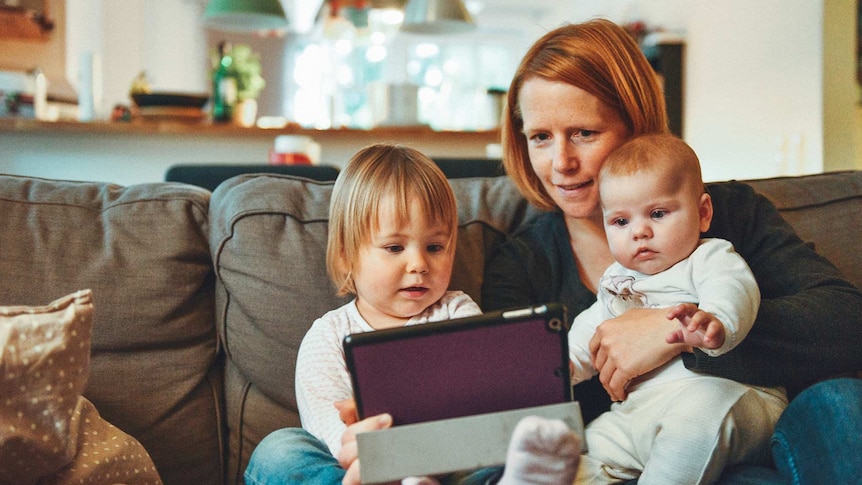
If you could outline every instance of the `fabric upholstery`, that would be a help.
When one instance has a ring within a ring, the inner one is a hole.
[[[90,287],[101,303],[94,317],[90,378],[84,393],[106,420],[135,437],[147,448],[165,484],[218,483],[220,476],[220,374],[214,372],[218,346],[213,321],[213,274],[207,238],[209,192],[194,187],[160,183],[123,187],[100,183],[62,181],[0,175],[0,227],[7,228],[0,233],[0,293],[5,301],[23,305],[39,305],[53,297]]]
[[[74,182],[0,175],[0,294],[4,303],[35,306],[82,288],[93,288],[96,304],[92,334],[92,363],[80,410],[91,401],[94,411],[145,446],[165,484],[241,484],[241,472],[253,448],[267,433],[282,426],[298,426],[293,379],[296,350],[312,320],[347,300],[335,297],[323,263],[331,184],[277,175],[246,175],[225,181],[212,193],[188,185],[160,183],[121,187],[102,183]],[[747,181],[773,201],[804,238],[829,257],[858,285],[862,274],[858,251],[862,171]],[[487,256],[505,236],[536,216],[505,177],[450,179],[459,205],[459,241],[451,288],[464,290],[478,300]]]
[[[107,483],[129,485],[159,485],[163,483],[153,462],[147,451],[138,440],[119,429],[101,417],[93,404],[81,395],[71,420],[77,424],[76,454],[69,464],[55,473],[39,480],[37,485],[101,485]]]
[[[3,399],[0,403],[0,483],[34,483],[37,479],[54,473],[71,462],[76,452],[77,421],[72,419],[89,373],[89,357],[93,307],[90,291],[83,291],[45,305],[30,307],[20,306],[0,307],[0,395]]]
[[[784,177],[745,181],[771,200],[804,241],[811,242],[817,251],[839,267],[847,278],[858,287],[862,287],[862,259],[857,256],[862,227],[862,171],[850,171],[791,177]]]
[[[0,483],[31,484],[90,484],[122,482],[127,484],[158,485],[162,483],[154,465],[147,452],[139,442],[100,417],[93,404],[81,395],[89,375],[90,363],[90,343],[93,315],[92,291],[81,290],[42,306],[31,307],[25,306],[0,307],[0,396],[4,396],[0,404]]]

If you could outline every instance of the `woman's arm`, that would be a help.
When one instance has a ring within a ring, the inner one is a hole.
[[[520,307],[538,304],[551,294],[551,289],[538,287],[542,282],[531,278],[532,268],[536,268],[536,264],[532,260],[522,242],[509,241],[499,248],[492,256],[485,270],[482,288],[482,307],[485,312],[515,307]]]
[[[683,355],[687,368],[757,385],[784,386],[792,393],[820,379],[862,369],[862,292],[844,279],[835,267],[800,239],[771,203],[748,186],[740,183],[725,183],[710,186],[715,209],[712,227],[706,236],[729,239],[753,270],[762,294],[761,307],[754,325],[747,337],[736,349],[720,357],[709,357],[699,351]]]
[[[595,302],[596,296],[581,282],[564,222],[559,214],[546,214],[524,232],[514,236],[500,247],[487,265],[482,290],[482,305],[486,311],[555,301],[566,305],[570,320]],[[655,369],[666,363],[681,352],[684,346],[667,345],[664,337],[679,324],[667,319],[666,310],[641,310],[601,323],[590,345],[599,376],[575,386],[575,395],[581,404],[585,422],[589,421],[610,407],[610,397],[621,401],[625,396],[625,384],[631,379]]]
[[[595,300],[595,295],[581,283],[569,243],[565,225],[560,214],[550,213],[542,216],[530,226],[501,244],[490,256],[486,265],[482,290],[482,310],[489,311],[553,302],[565,305],[570,319],[591,305]]]

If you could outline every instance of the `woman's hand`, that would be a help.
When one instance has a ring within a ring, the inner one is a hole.
[[[668,309],[649,309],[637,308],[626,311],[623,315],[603,322],[597,329],[590,342],[590,350],[593,360],[593,364],[599,373],[599,378],[612,400],[621,401],[626,398],[628,385],[631,380],[658,368],[668,362],[687,348],[684,344],[667,344],[666,336],[678,328],[678,322],[667,319]]]
[[[342,481],[342,485],[360,485],[360,475],[356,434],[364,432],[377,430],[392,427],[392,417],[388,414],[373,416],[359,421],[356,414],[355,401],[348,400],[334,403],[343,422],[348,425],[342,437],[342,446],[337,457],[339,464],[347,471]]]

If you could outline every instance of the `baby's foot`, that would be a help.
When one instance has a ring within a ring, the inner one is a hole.
[[[556,485],[573,483],[578,467],[581,446],[579,437],[561,420],[551,420],[535,416],[528,416],[520,421],[514,430],[508,449],[504,473],[497,485]]]

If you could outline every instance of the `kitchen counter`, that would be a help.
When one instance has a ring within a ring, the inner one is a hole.
[[[220,137],[227,136],[250,136],[271,137],[286,134],[294,134],[325,138],[330,137],[376,136],[439,139],[448,139],[456,138],[466,140],[496,142],[498,138],[498,131],[436,131],[426,126],[390,126],[364,130],[344,128],[323,130],[303,128],[297,125],[289,125],[283,128],[246,128],[230,124],[216,124],[208,122],[160,121],[136,120],[129,122],[88,122],[66,121],[49,122],[32,119],[16,118],[0,118],[0,132],[37,132],[90,134],[147,135],[153,134],[168,135],[187,135]]]
[[[281,135],[308,135],[321,145],[321,162],[340,167],[360,148],[375,142],[399,143],[414,147],[433,157],[482,158],[486,156],[487,145],[499,143],[499,133],[495,131],[461,132],[435,131],[427,127],[389,127],[366,130],[343,129],[317,130],[293,126],[277,129],[244,128],[237,126],[167,121],[97,122],[86,123],[69,121],[47,122],[30,119],[4,118],[0,120],[0,172],[50,178],[105,181],[126,185],[133,183],[161,181],[169,167],[175,164],[247,163],[252,164],[266,163],[275,137]]]

